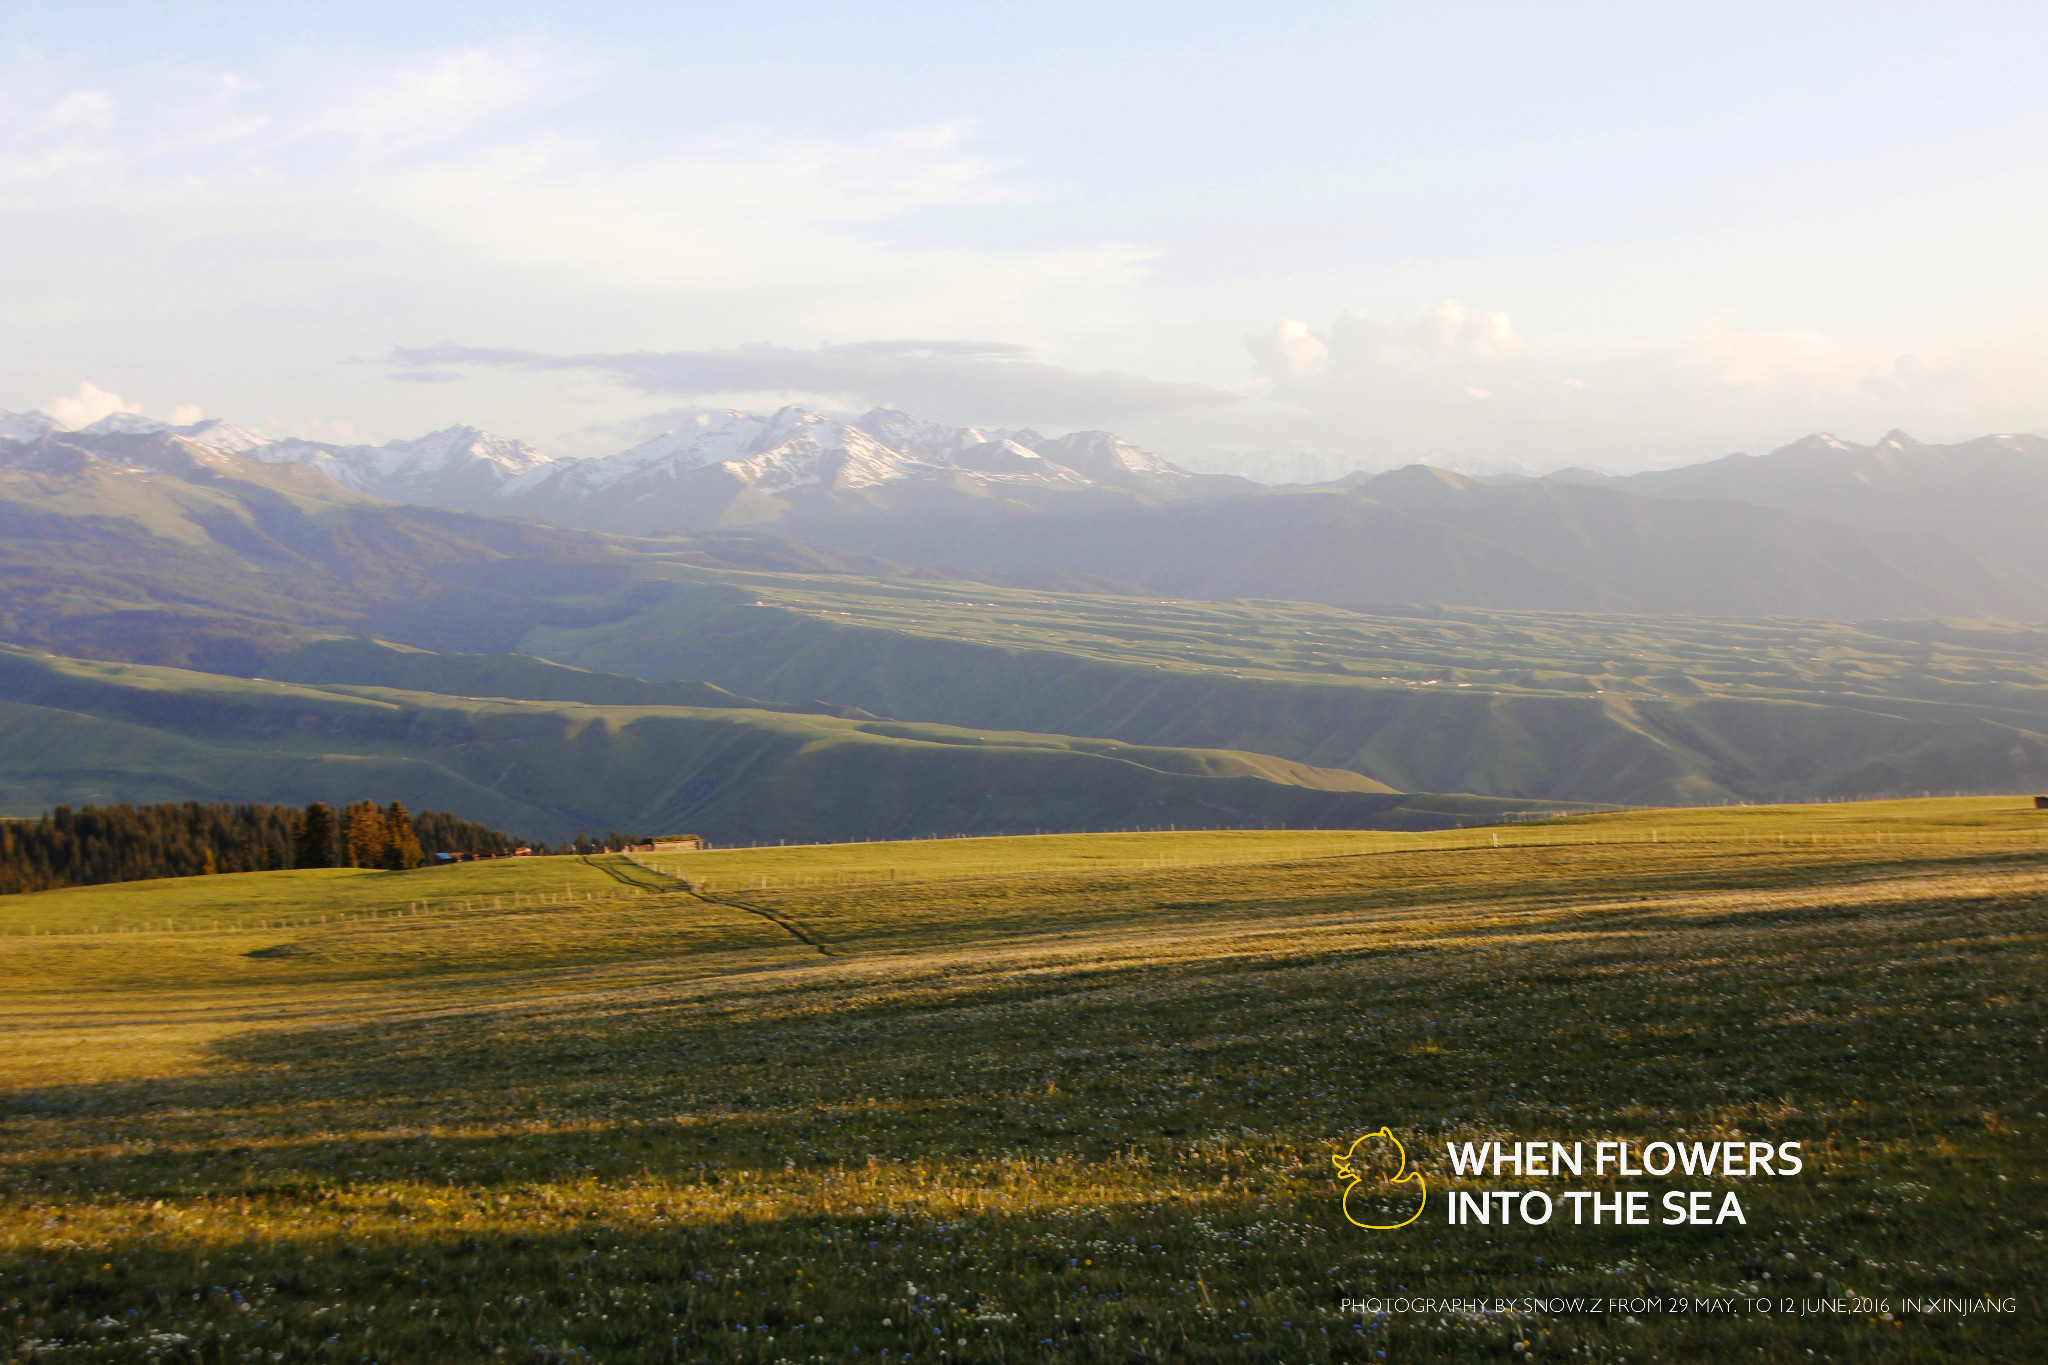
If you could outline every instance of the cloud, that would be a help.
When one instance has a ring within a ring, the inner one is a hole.
[[[357,162],[374,162],[463,137],[488,119],[544,96],[554,100],[586,83],[588,74],[567,69],[534,53],[518,49],[497,52],[474,48],[441,55],[422,63],[383,72],[343,93],[290,129],[290,137],[300,139],[339,134]]]
[[[1322,369],[1331,358],[1328,340],[1312,332],[1305,321],[1287,319],[1280,322],[1268,333],[1244,339],[1259,369],[1275,384],[1287,385]]]
[[[885,392],[909,403],[951,394],[1043,395],[1058,414],[1156,411],[1188,400],[1173,387],[1116,375],[1076,376],[1017,356],[924,354],[856,363],[862,338],[1006,336],[1028,341],[1042,353],[1078,336],[1093,345],[1134,319],[1149,249],[1113,241],[1043,241],[955,232],[940,217],[1033,198],[1008,169],[972,152],[969,124],[944,120],[842,136],[798,135],[754,124],[621,128],[575,96],[602,85],[603,74],[518,43],[486,43],[379,64],[342,50],[243,71],[202,67],[181,56],[131,66],[0,52],[0,201],[0,371],[44,389],[116,358],[101,317],[122,317],[119,358],[150,354],[159,384],[201,394],[209,411],[350,410],[375,429],[459,419],[433,376],[318,392],[304,379],[310,364],[379,349],[390,337],[489,336],[538,351],[714,355],[740,337],[770,337],[855,347],[804,367],[827,392]],[[506,426],[632,415],[626,394],[566,375],[561,383],[475,391],[476,418]],[[640,357],[618,364],[638,392],[676,392],[696,384]],[[208,318],[203,346],[192,345],[193,318]]]
[[[1530,352],[1506,312],[1471,310],[1453,298],[1422,307],[1406,319],[1389,323],[1356,309],[1341,313],[1327,335],[1318,335],[1302,320],[1284,319],[1266,333],[1245,340],[1263,377],[1281,391],[1323,389],[1378,372],[1437,370],[1464,373],[1522,359]]]
[[[1840,430],[1868,440],[1897,425],[1940,439],[2029,426],[2026,413],[2039,410],[2020,358],[2042,353],[2041,337],[1934,360],[1812,328],[1746,326],[1740,309],[1710,312],[1665,335],[1523,337],[1509,316],[1446,299],[1387,321],[1358,310],[1341,311],[1325,332],[1291,318],[1245,340],[1256,380],[1248,402],[1205,423],[1210,447],[1197,462],[1252,474],[1313,467],[1327,478],[1347,468],[1384,468],[1420,460],[1473,470],[1542,472],[1574,463],[1626,469],[1774,448],[1815,430]],[[1284,456],[1229,452],[1231,448],[1304,452]],[[1169,434],[1147,435],[1171,449]]]
[[[1087,426],[1211,409],[1237,401],[1237,395],[1200,385],[1168,382],[1112,372],[1080,372],[1029,360],[1030,348],[1008,343],[972,341],[868,341],[802,350],[760,344],[720,350],[552,355],[520,350],[446,345],[394,350],[388,359],[411,373],[437,374],[454,365],[533,371],[585,370],[642,393],[698,400],[775,394],[791,401],[820,400],[837,407],[892,406],[940,420],[979,423],[1035,423],[1055,427]]]
[[[51,400],[42,405],[42,410],[64,427],[75,429],[86,426],[115,413],[141,413],[141,404],[129,402],[88,382],[81,381],[72,394]]]

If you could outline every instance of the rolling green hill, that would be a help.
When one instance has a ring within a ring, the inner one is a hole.
[[[834,715],[852,719],[880,720],[869,712],[824,702],[777,703],[740,696],[714,685],[697,681],[657,681],[580,669],[521,654],[445,654],[360,638],[318,640],[266,666],[262,676],[275,681],[320,684],[353,684],[456,696],[636,706],[668,706]]]
[[[446,811],[551,842],[592,828],[701,833],[717,842],[836,840],[1141,827],[1432,828],[1498,817],[1530,803],[1447,796],[1407,796],[1362,775],[1256,754],[719,706],[615,705],[467,698],[375,687],[315,686],[60,658],[0,647],[0,811],[27,815],[59,803],[234,799],[281,803],[375,798]]]
[[[566,663],[648,678],[704,679],[737,692],[785,700],[816,696],[896,718],[992,729],[1099,735],[1132,743],[1248,750],[1367,774],[1398,789],[1627,804],[1822,799],[1945,791],[2048,789],[2048,630],[1968,622],[1852,624],[1457,610],[1366,613],[1302,603],[1152,601],[838,575],[752,575],[666,565],[641,571],[672,585],[664,605],[603,626],[534,629],[521,648]]]

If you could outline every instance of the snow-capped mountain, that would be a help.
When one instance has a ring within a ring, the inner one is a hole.
[[[160,423],[152,430],[127,430],[109,427],[69,430],[55,424],[30,440],[0,438],[0,472],[33,479],[48,476],[75,488],[135,488],[140,485],[218,484],[224,481],[261,484],[277,490],[321,500],[361,501],[315,470],[302,464],[270,464],[179,433]],[[135,509],[125,494],[117,497],[121,515],[132,515]]]
[[[250,456],[270,463],[307,463],[354,491],[389,500],[479,510],[487,509],[520,477],[564,463],[524,442],[460,425],[416,438],[375,445],[341,445],[291,438],[269,442],[249,449]]]
[[[902,496],[1000,496],[1029,500],[1061,494],[1111,490],[1162,500],[1252,487],[1242,481],[1193,474],[1103,431],[1048,438],[1035,431],[946,426],[883,408],[849,421],[790,406],[770,414],[717,410],[696,413],[684,424],[612,456],[543,468],[506,484],[507,510],[572,524],[636,531],[652,526],[695,527],[780,520],[794,508],[850,511]]]
[[[180,425],[125,412],[113,413],[75,431],[41,410],[26,413],[0,412],[0,440],[27,442],[48,434],[63,433],[79,437],[115,435],[146,435],[160,433],[193,440],[217,450],[240,454],[272,442],[272,437],[219,419],[211,419]]]
[[[1199,478],[1106,432],[1082,432],[1051,440],[1032,430],[942,426],[891,409],[877,409],[849,423],[795,407],[764,415],[731,411],[699,414],[692,422],[608,458],[583,462],[558,474],[564,485],[597,489],[659,471],[671,477],[715,465],[756,491],[772,492],[816,483],[857,490],[902,479],[964,476],[993,483],[1034,483],[1062,489],[1095,485],[1128,486]]]
[[[144,435],[163,432],[233,454],[244,454],[271,443],[272,438],[259,432],[219,419],[208,419],[185,425],[177,425],[129,413],[115,413],[77,430],[79,436],[96,436],[113,434]]]
[[[31,442],[50,432],[64,430],[62,424],[40,411],[21,413],[0,411],[0,441]]]
[[[305,464],[353,491],[388,500],[479,510],[490,508],[510,481],[558,463],[555,458],[525,443],[465,426],[452,427],[417,438],[378,444],[343,445],[292,438],[279,439],[217,418],[181,425],[129,413],[115,413],[73,431],[42,412],[0,414],[0,440],[25,442],[56,433],[89,450],[97,438],[162,434],[269,464]]]
[[[560,459],[517,440],[462,426],[378,445],[278,439],[216,419],[181,426],[123,412],[70,432],[43,414],[0,414],[0,438],[26,442],[55,433],[84,448],[100,441],[149,435],[173,437],[267,464],[308,466],[348,489],[377,498],[635,533],[658,527],[704,527],[780,520],[794,509],[831,517],[901,499],[998,498],[1031,502],[1061,495],[1111,492],[1156,501],[1252,490],[1254,484],[1230,477],[1192,473],[1106,432],[1082,432],[1051,439],[1033,430],[946,426],[883,408],[849,421],[791,406],[769,414],[714,409],[692,414],[684,424],[611,456]]]

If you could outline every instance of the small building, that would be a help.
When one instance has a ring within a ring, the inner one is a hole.
[[[2040,796],[2038,795],[2034,797],[2034,808],[2039,809],[2048,810],[2048,796]]]
[[[669,836],[655,836],[647,841],[629,846],[633,852],[673,852],[702,850],[704,843],[700,836],[692,834]]]

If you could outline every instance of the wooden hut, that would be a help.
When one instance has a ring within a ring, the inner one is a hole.
[[[634,852],[673,852],[701,850],[704,845],[702,837],[692,834],[668,836],[656,836],[645,842],[630,846]]]

